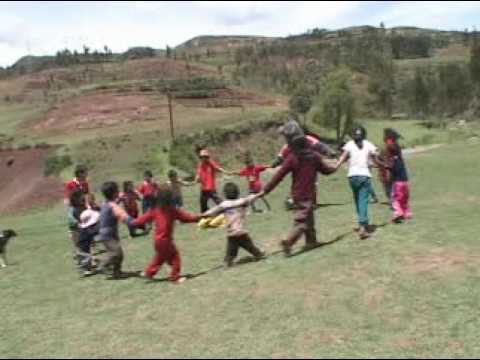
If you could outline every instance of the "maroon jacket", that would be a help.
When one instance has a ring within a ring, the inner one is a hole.
[[[292,173],[292,197],[295,202],[308,201],[315,201],[316,195],[316,184],[318,173],[319,172],[325,175],[328,175],[335,172],[335,168],[328,166],[323,160],[322,156],[315,152],[307,149],[302,152],[295,154],[293,151],[287,158],[280,169],[271,180],[264,188],[265,193],[267,194],[274,190],[287,174]]]

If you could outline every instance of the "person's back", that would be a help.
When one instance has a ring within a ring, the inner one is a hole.
[[[331,168],[325,164],[321,155],[309,148],[305,148],[300,151],[294,151],[288,156],[282,167],[272,180],[266,187],[266,193],[270,192],[272,186],[276,186],[276,183],[280,182],[288,172],[292,172],[292,196],[295,202],[315,200],[316,188],[316,184],[319,172],[323,174],[329,174],[335,171],[333,168]]]
[[[238,254],[239,248],[243,248],[258,260],[264,257],[265,253],[255,246],[245,226],[248,206],[256,200],[259,195],[251,195],[240,199],[240,190],[237,184],[231,182],[224,185],[224,194],[227,200],[222,201],[220,204],[202,215],[207,216],[215,216],[223,213],[227,221],[227,250],[225,260],[228,267],[232,266],[234,261]]]
[[[119,239],[118,228],[118,220],[114,213],[114,211],[110,203],[107,201],[101,206],[100,215],[100,223],[99,238],[104,241],[114,239]]]
[[[154,224],[155,230],[155,241],[173,241],[173,234],[175,226],[175,222],[177,217],[176,212],[176,208],[172,206],[166,207],[156,207],[150,210],[150,216]]]
[[[245,225],[247,213],[248,205],[252,202],[253,196],[247,196],[249,197],[232,200],[224,200],[218,207],[222,210],[225,217],[227,221],[227,234],[230,236],[237,236],[246,234],[248,232]]]

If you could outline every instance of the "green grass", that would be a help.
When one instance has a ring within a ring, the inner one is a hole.
[[[4,104],[0,106],[0,134],[8,136],[12,136],[16,134],[18,129],[19,125],[25,122],[35,120],[41,117],[45,113],[47,109],[47,105],[43,104],[36,103],[32,104]]]
[[[264,262],[241,265],[229,271],[213,270],[178,287],[162,282],[150,284],[138,279],[110,282],[100,276],[81,280],[72,267],[71,251],[61,206],[19,217],[2,218],[2,225],[16,228],[21,235],[9,248],[12,267],[0,270],[0,307],[2,311],[2,331],[0,335],[0,353],[5,357],[230,357],[333,357],[422,357],[478,357],[480,350],[478,339],[480,289],[478,285],[480,262],[479,224],[475,215],[480,201],[480,192],[477,181],[480,171],[476,164],[480,143],[448,145],[433,152],[420,154],[407,159],[412,178],[414,221],[406,225],[381,227],[372,240],[361,242],[350,232],[355,218],[344,171],[320,182],[320,202],[342,205],[321,208],[316,214],[318,232],[321,241],[341,240],[319,249],[288,259],[276,254]],[[191,225],[177,227],[176,237],[183,259],[184,273],[196,273],[212,269],[221,264],[225,243],[223,230],[201,231]],[[290,228],[291,214],[281,209],[289,184],[287,180],[270,198],[275,209],[273,213],[248,218],[253,238],[270,252],[278,251],[278,241]],[[151,238],[127,240],[123,231],[126,253],[125,270],[142,270],[152,255]],[[372,220],[381,225],[389,219],[389,210],[383,206],[372,206]],[[197,209],[197,189],[190,189],[186,195],[187,208]]]

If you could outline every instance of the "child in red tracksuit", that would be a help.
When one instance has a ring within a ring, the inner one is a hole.
[[[117,202],[123,206],[127,214],[134,219],[137,219],[139,216],[139,210],[138,203],[141,199],[140,195],[135,189],[134,183],[131,181],[125,181],[123,184],[123,192],[119,196]],[[128,229],[131,237],[143,236],[146,232],[146,228],[141,228],[144,232],[140,234],[136,233],[137,228],[133,227]]]
[[[144,272],[144,277],[150,279],[154,277],[164,263],[167,262],[172,268],[169,280],[178,283],[184,280],[181,276],[181,260],[180,255],[174,243],[173,234],[176,220],[186,223],[192,223],[197,222],[201,219],[201,215],[191,214],[180,208],[175,207],[173,203],[173,193],[169,185],[160,185],[157,200],[157,204],[144,215],[129,224],[133,226],[140,226],[155,222],[154,246],[156,254],[153,259]]]
[[[248,178],[249,187],[249,191],[250,195],[255,195],[260,193],[263,189],[261,178],[261,173],[272,167],[263,165],[255,164],[250,154],[247,154],[245,162],[245,168],[233,174],[244,177]],[[266,199],[262,197],[261,198],[265,205],[268,211],[272,211],[270,205]],[[256,213],[262,212],[262,210],[257,209],[253,201],[251,204],[252,211]]]

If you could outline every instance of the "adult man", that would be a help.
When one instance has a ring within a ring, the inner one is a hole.
[[[264,187],[264,193],[267,194],[274,190],[286,176],[290,173],[292,174],[292,185],[291,194],[296,206],[294,214],[294,222],[293,227],[286,240],[281,242],[285,255],[289,256],[291,252],[291,248],[299,239],[303,235],[305,235],[307,249],[313,248],[318,245],[315,226],[314,211],[316,203],[316,185],[318,173],[328,175],[336,171],[336,169],[326,164],[323,160],[322,156],[313,150],[309,144],[305,136],[301,134],[292,137],[290,143],[292,151],[285,160],[280,169],[267,185]]]

